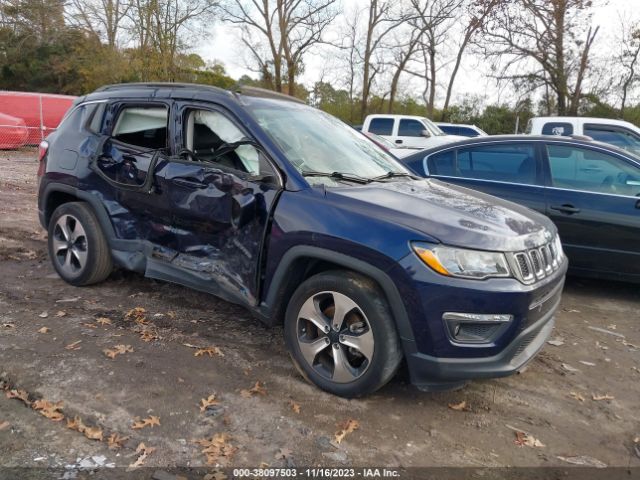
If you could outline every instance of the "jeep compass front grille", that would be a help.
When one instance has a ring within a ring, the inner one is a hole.
[[[529,284],[547,277],[558,269],[561,263],[557,250],[552,242],[539,247],[520,252],[512,253],[507,255],[508,258],[516,277],[524,283]]]

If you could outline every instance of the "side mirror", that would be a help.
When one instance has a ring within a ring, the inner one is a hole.
[[[421,135],[425,137],[430,137],[431,135],[429,131],[425,129],[421,131]]]

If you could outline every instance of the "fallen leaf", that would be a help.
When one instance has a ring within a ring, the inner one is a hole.
[[[290,400],[289,403],[293,412],[297,414],[299,414],[301,408],[299,404],[292,400]]]
[[[109,318],[105,317],[100,317],[95,320],[96,322],[97,323],[103,326],[110,325],[112,324],[112,322]]]
[[[561,346],[565,344],[564,339],[557,337],[557,338],[550,340],[547,341],[548,344],[555,346]]]
[[[350,419],[339,425],[340,430],[334,434],[334,441],[339,445],[346,436],[354,431],[359,428],[359,424],[357,420]]]
[[[129,465],[129,468],[137,468],[143,465],[145,461],[152,452],[155,451],[155,448],[148,447],[143,443],[141,442],[136,449],[135,453],[139,455],[137,459],[134,463]]]
[[[52,403],[44,399],[40,399],[33,402],[31,407],[35,410],[40,412],[40,414],[53,421],[60,421],[64,419],[64,415],[58,410],[62,410],[63,404],[62,402]]]
[[[569,372],[573,373],[581,371],[579,369],[575,368],[568,364],[564,363],[562,363],[562,368]]]
[[[516,445],[521,446],[525,446],[541,448],[545,447],[545,445],[533,436],[521,431],[515,431],[516,438],[514,441]]]
[[[242,397],[247,398],[251,397],[258,394],[261,395],[266,395],[267,392],[263,385],[262,386],[260,381],[256,381],[255,385],[249,389],[245,390],[243,389],[240,393]]]
[[[150,342],[158,339],[159,338],[157,334],[147,329],[146,329],[141,332],[140,333],[140,337],[143,341],[148,342]]]
[[[231,437],[225,433],[217,433],[209,439],[203,439],[195,440],[194,443],[203,447],[202,453],[206,456],[208,465],[215,465],[223,461],[227,461],[234,455],[237,450],[237,448],[230,444]]]
[[[135,319],[144,318],[146,314],[146,310],[144,308],[140,307],[136,307],[130,310],[129,310],[125,316],[125,318],[131,318]]]
[[[57,312],[55,316],[59,318],[62,317],[66,316],[68,314],[64,311],[61,310]]]
[[[605,468],[608,466],[599,460],[592,457],[586,456],[571,456],[567,457],[561,456],[557,456],[556,458],[568,463],[576,465],[586,466],[598,468]]]
[[[82,323],[81,325],[92,329],[96,329],[98,326],[94,324],[90,323]]]
[[[274,458],[278,460],[281,459],[285,460],[291,457],[292,452],[290,449],[286,448],[280,448],[276,453],[274,457]]]
[[[102,441],[103,441],[103,430],[98,427],[85,427],[84,431],[83,432],[86,438],[93,440]]]
[[[217,399],[216,398],[216,394],[211,394],[205,399],[201,399],[200,408],[200,412],[205,412],[208,406],[219,405],[219,403]]]
[[[43,312],[42,313],[38,315],[41,318],[47,318],[48,316],[48,312],[45,311]]]
[[[134,429],[140,429],[144,428],[148,426],[152,427],[158,425],[156,426],[160,426],[160,422],[159,417],[155,416],[150,416],[141,420],[137,416],[131,428]]]
[[[615,399],[615,397],[611,395],[607,394],[602,395],[592,394],[592,399],[595,401],[611,400]]]
[[[168,311],[167,314],[171,319],[175,319],[176,317],[176,313],[173,311]]]
[[[20,400],[28,406],[31,406],[31,401],[28,400],[29,394],[25,390],[21,389],[13,389],[6,392],[6,397],[10,399],[18,399]]]
[[[213,346],[211,347],[203,348],[199,348],[194,354],[195,358],[196,357],[207,355],[212,358],[214,355],[224,357],[224,355],[220,349],[217,347]]]
[[[453,410],[458,411],[471,411],[470,405],[469,407],[466,402],[464,400],[457,404],[448,404],[448,407]]]
[[[583,396],[579,393],[575,392],[571,391],[573,392],[570,392],[570,396],[577,400],[581,402],[584,402],[585,400]]]
[[[132,345],[116,345],[111,349],[107,349],[103,350],[104,354],[111,359],[115,359],[116,356],[121,354],[130,353],[134,352]]]
[[[81,340],[79,340],[65,346],[65,350],[78,350],[82,348],[78,345],[83,341]]]
[[[109,448],[113,449],[117,449],[123,447],[125,441],[129,439],[129,437],[120,436],[118,433],[112,433],[107,439],[107,441]]]
[[[48,327],[43,327],[38,330],[38,333],[45,334],[51,331],[50,330]]]
[[[13,323],[3,323],[3,328],[15,328],[15,324]]]
[[[10,423],[7,421],[2,421],[4,422],[0,422],[0,431],[4,430],[10,426]]]

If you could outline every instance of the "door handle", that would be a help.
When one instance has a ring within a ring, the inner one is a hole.
[[[207,188],[207,184],[194,179],[178,177],[171,180],[173,184],[179,186],[192,189],[202,189]]]
[[[399,139],[395,140],[395,143],[398,144],[402,144],[403,142],[403,140]]]
[[[581,210],[577,208],[570,204],[564,204],[560,206],[551,206],[550,209],[553,210],[568,214],[572,214],[579,213]]]

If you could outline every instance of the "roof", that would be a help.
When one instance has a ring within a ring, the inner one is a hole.
[[[611,151],[611,152],[631,157],[636,161],[639,161],[632,153],[628,151],[607,143],[600,142],[592,140],[576,139],[570,137],[554,135],[523,135],[512,134],[508,135],[501,135],[474,137],[466,139],[443,144],[438,146],[422,150],[419,154],[431,153],[452,148],[462,147],[470,145],[495,143],[500,142],[511,142],[515,141],[528,142],[537,142],[541,141],[566,143],[583,146],[596,146]]]
[[[126,92],[145,91],[170,90],[186,96],[190,96],[197,93],[210,93],[215,95],[234,96],[241,95],[255,97],[275,99],[305,104],[302,100],[285,94],[265,89],[254,87],[239,85],[230,90],[223,89],[215,86],[189,83],[155,82],[147,83],[126,83],[106,85],[98,89],[88,96],[105,92]]]

